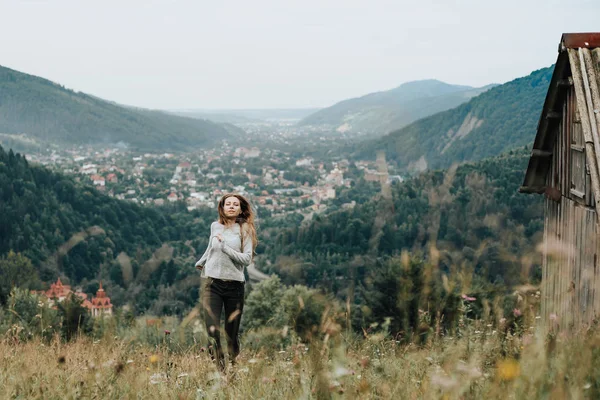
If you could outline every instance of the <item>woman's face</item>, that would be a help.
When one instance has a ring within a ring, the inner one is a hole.
[[[239,199],[233,196],[226,198],[224,204],[223,210],[225,214],[228,218],[235,218],[239,216],[241,212],[241,208]]]

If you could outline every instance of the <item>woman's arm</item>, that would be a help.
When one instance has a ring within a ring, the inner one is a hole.
[[[244,247],[241,252],[235,250],[228,245],[224,242],[221,242],[223,252],[228,255],[233,262],[243,266],[247,266],[251,264],[252,260],[252,251],[253,245],[251,236],[247,230],[248,229],[242,229],[243,233],[243,241]]]
[[[199,260],[196,262],[195,267],[198,269],[202,269],[204,266],[207,260],[211,247],[211,243],[213,236],[214,227],[214,223],[212,224],[211,225],[211,232],[206,250]]]

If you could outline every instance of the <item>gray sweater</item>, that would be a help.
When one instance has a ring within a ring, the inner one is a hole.
[[[195,265],[202,268],[202,277],[210,277],[218,279],[240,281],[245,281],[244,270],[252,261],[252,239],[249,233],[244,228],[243,249],[241,248],[242,240],[240,225],[236,223],[227,227],[215,220],[211,225],[211,232],[208,245],[206,250],[200,259]],[[224,239],[221,243],[216,237],[220,232]]]

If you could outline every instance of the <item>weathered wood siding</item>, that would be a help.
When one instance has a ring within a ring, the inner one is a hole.
[[[545,203],[544,249],[542,279],[542,317],[546,321],[554,313],[557,322],[562,328],[589,323],[600,313],[600,277],[598,271],[597,250],[598,246],[597,227],[597,220],[589,172],[586,161],[585,146],[580,119],[576,109],[574,89],[572,87],[564,100],[561,123],[557,124],[551,167],[546,179],[546,185],[561,196],[548,196]]]
[[[598,289],[600,282],[597,265],[597,239],[595,210],[585,207],[570,199],[563,197],[561,203],[546,199],[546,214],[545,219],[543,272],[541,293],[543,297],[542,306],[542,315],[545,320],[552,314],[556,315],[561,326],[566,327],[583,323],[590,323],[600,310],[600,293]]]

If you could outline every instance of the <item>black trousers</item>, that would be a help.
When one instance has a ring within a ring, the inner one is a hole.
[[[202,298],[202,306],[204,319],[210,342],[208,347],[211,357],[216,360],[220,369],[225,369],[225,360],[221,344],[221,338],[220,334],[221,328],[220,323],[223,309],[225,312],[225,331],[227,338],[229,358],[233,364],[240,351],[239,331],[244,302],[244,292],[245,286],[244,282],[238,281],[228,281],[212,278],[205,278],[203,283]]]

